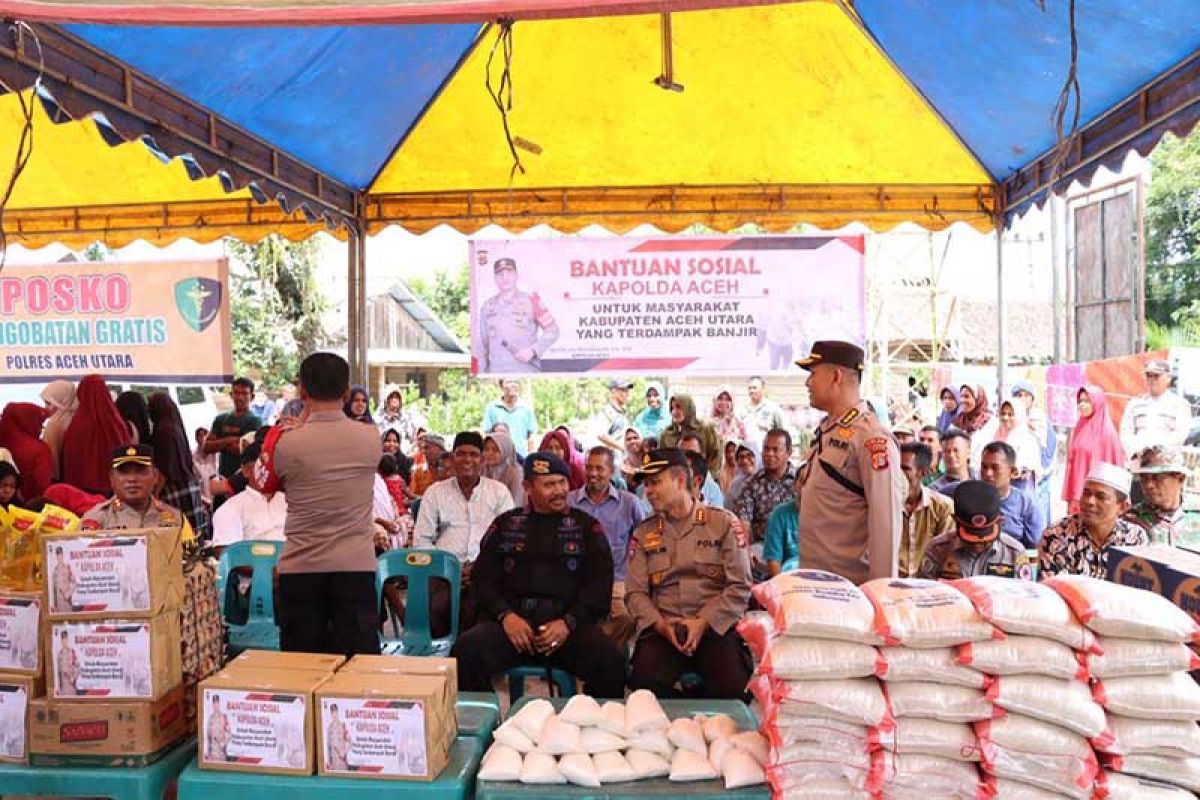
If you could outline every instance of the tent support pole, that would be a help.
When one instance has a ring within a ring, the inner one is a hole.
[[[365,385],[367,370],[363,353],[365,342],[363,322],[365,318],[365,296],[362,265],[365,249],[365,226],[356,225],[347,243],[347,355],[352,383]]]
[[[1005,328],[1006,304],[1004,288],[1003,232],[1004,228],[1002,223],[997,225],[995,229],[996,245],[997,313],[997,398],[1003,400],[1006,378],[1005,371],[1007,358]]]
[[[368,387],[369,375],[367,317],[367,283],[366,279],[367,263],[366,249],[367,227],[364,219],[359,217],[358,224],[359,235],[355,237],[357,252],[356,263],[357,267],[356,302],[358,313],[356,356],[358,365],[357,382]]]

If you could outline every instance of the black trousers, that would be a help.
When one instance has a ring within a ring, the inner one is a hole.
[[[633,656],[629,683],[631,689],[648,689],[661,699],[681,696],[674,686],[682,672],[691,670],[699,673],[704,682],[704,695],[711,699],[743,699],[752,671],[752,663],[739,635],[731,627],[723,636],[710,629],[705,632],[693,656],[688,658],[666,639],[649,629],[638,639]]]
[[[287,573],[279,575],[279,586],[277,614],[281,631],[281,649],[285,651],[341,654],[348,658],[356,654],[379,654],[378,619],[375,597],[375,572],[340,572],[335,573]]]
[[[621,699],[624,694],[624,657],[610,638],[596,624],[579,624],[564,643],[548,656],[526,655],[518,652],[506,635],[501,624],[495,621],[479,621],[471,630],[459,636],[451,654],[458,662],[459,688],[463,691],[492,691],[493,678],[516,666],[531,665],[562,669],[582,679],[585,692],[593,697]]]

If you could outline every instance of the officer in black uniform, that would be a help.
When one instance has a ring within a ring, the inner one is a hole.
[[[472,575],[480,616],[479,622],[457,640],[451,655],[458,660],[459,688],[464,691],[491,691],[493,678],[513,667],[526,663],[562,669],[584,680],[586,693],[596,697],[621,698],[624,693],[624,656],[598,625],[610,612],[613,575],[612,553],[599,522],[584,512],[567,506],[569,467],[550,453],[534,452],[525,459],[524,488],[530,505],[506,512],[495,519],[482,540]]]

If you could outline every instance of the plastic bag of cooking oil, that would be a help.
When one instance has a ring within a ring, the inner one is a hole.
[[[9,525],[3,553],[0,557],[0,583],[6,589],[20,591],[37,591],[42,585],[43,568],[40,527],[42,514],[17,507],[10,507],[8,513]]]

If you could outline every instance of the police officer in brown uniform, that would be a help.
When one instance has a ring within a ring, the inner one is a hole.
[[[153,463],[153,449],[148,443],[117,447],[111,454],[110,482],[114,493],[113,497],[100,503],[84,514],[81,520],[81,528],[95,530],[155,528],[183,528],[183,541],[190,542],[196,538],[189,522],[179,510],[160,501],[153,494],[158,475]]]
[[[648,689],[661,697],[677,696],[673,687],[680,674],[693,669],[701,675],[708,698],[741,698],[752,671],[743,643],[732,626],[747,611],[751,582],[747,531],[734,515],[695,500],[684,450],[660,449],[649,452],[638,472],[645,476],[646,498],[657,513],[639,525],[632,533],[626,582],[626,604],[639,629],[629,684],[631,689]]]

